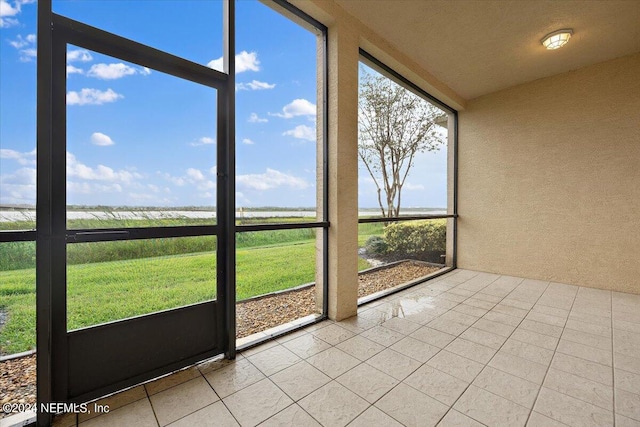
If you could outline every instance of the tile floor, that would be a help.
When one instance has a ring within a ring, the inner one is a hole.
[[[326,321],[239,354],[237,361],[213,360],[100,401],[110,406],[110,413],[94,417],[62,417],[55,422],[57,426],[167,426],[401,426],[614,426],[640,426],[640,296],[554,283],[461,270],[457,270],[435,280],[361,307],[358,316],[338,323]]]

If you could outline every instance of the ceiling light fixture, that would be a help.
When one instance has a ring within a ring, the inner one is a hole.
[[[547,49],[552,50],[557,49],[565,45],[573,34],[573,29],[562,29],[548,34],[540,41]]]

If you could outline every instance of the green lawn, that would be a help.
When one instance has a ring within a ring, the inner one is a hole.
[[[213,299],[216,293],[215,287],[216,281],[215,252],[202,253],[74,265],[68,266],[68,300],[67,304],[68,330]],[[315,281],[315,241],[309,240],[285,244],[237,249],[237,299],[242,300],[250,297],[288,288]],[[9,320],[0,333],[0,353],[8,354],[27,350],[35,347],[35,273],[33,269],[0,272],[0,306],[9,312]]]
[[[67,317],[69,330],[213,299],[216,293],[216,266],[215,235],[183,238],[73,244],[68,246],[67,295]],[[290,288],[315,281],[316,261],[315,243],[316,229],[294,229],[289,230],[237,233],[237,299],[242,300],[254,296]],[[10,354],[35,348],[35,242],[0,243],[0,309],[8,314],[8,321],[0,331],[0,354]],[[371,235],[379,235],[382,231],[382,224],[361,224],[359,238],[360,245]],[[370,267],[366,261],[358,259],[358,270]],[[75,226],[95,227],[95,223],[82,223]],[[128,226],[139,226],[139,221]]]

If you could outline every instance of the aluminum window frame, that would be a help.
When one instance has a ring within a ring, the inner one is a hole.
[[[235,53],[235,0],[225,0],[223,5],[224,73],[54,13],[51,0],[39,0],[37,12],[37,32],[38,50],[37,73],[37,183],[36,224],[35,230],[20,230],[0,231],[0,242],[36,241],[36,345],[38,349],[37,380],[37,404],[53,401],[52,396],[60,395],[61,385],[53,389],[51,372],[60,368],[67,373],[67,351],[61,347],[52,352],[52,345],[61,344],[66,333],[66,299],[66,245],[76,243],[212,235],[218,235],[218,258],[217,298],[226,302],[225,317],[219,324],[226,336],[226,357],[232,359],[236,356],[235,333],[235,285],[235,235],[242,232],[302,228],[323,228],[322,264],[323,294],[322,313],[316,321],[328,318],[328,206],[328,86],[327,27],[284,0],[270,0],[277,6],[299,18],[319,31],[323,50],[320,83],[322,87],[322,142],[322,181],[323,185],[322,220],[292,224],[235,225]],[[160,71],[173,76],[215,88],[218,96],[218,140],[227,142],[217,144],[217,164],[224,166],[218,170],[217,221],[214,226],[129,227],[102,229],[68,229],[66,221],[66,131],[56,133],[53,123],[62,119],[66,123],[66,109],[53,105],[54,99],[65,99],[66,77],[59,72],[65,68],[59,59],[67,56],[61,52],[69,43]],[[44,426],[51,422],[51,414],[38,412],[37,424]],[[54,280],[65,279],[65,286],[54,286]]]
[[[271,0],[267,1],[261,0],[261,2],[289,18],[296,18],[309,26],[308,30],[312,28],[319,32],[320,42],[322,46],[323,53],[321,57],[322,63],[321,67],[322,101],[321,113],[322,117],[322,128],[321,141],[316,141],[316,145],[320,142],[322,150],[322,217],[320,221],[314,221],[290,223],[281,223],[234,225],[235,233],[277,230],[321,228],[322,232],[322,297],[322,311],[314,320],[297,324],[293,327],[275,335],[259,339],[243,346],[242,350],[247,349],[315,323],[328,319],[328,275],[329,269],[328,256],[329,248],[328,243],[330,222],[328,217],[329,211],[329,196],[328,192],[329,176],[328,151],[328,98],[329,94],[328,85],[328,48],[327,27],[317,20],[291,4],[285,0]]]
[[[440,271],[393,288],[385,292],[376,293],[374,297],[367,296],[359,298],[358,306],[372,302],[443,275],[457,269],[457,233],[458,207],[458,111],[427,92],[365,50],[361,48],[359,50],[360,62],[370,67],[395,83],[403,87],[449,114],[453,121],[452,149],[453,153],[453,170],[452,208],[453,212],[440,215],[402,215],[394,217],[381,217],[359,218],[357,224],[382,222],[391,223],[418,220],[441,219],[452,219],[452,245],[453,249],[451,266],[447,267]]]

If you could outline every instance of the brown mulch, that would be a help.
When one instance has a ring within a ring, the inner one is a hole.
[[[24,403],[33,404],[36,400],[36,354],[28,356],[14,359],[2,362],[0,362],[0,404],[9,403]],[[0,410],[0,419],[13,414],[7,414]]]
[[[237,304],[237,337],[241,338],[316,312],[315,297],[315,287],[311,287],[244,302]],[[0,403],[35,403],[36,385],[36,356],[32,355],[7,361],[0,362]],[[418,262],[406,261],[391,267],[359,275],[359,289],[358,296],[363,297],[427,275],[441,268]],[[0,411],[0,418],[10,415]]]
[[[236,328],[236,337],[241,338],[288,322],[314,313],[316,312],[315,297],[315,286],[310,286],[309,288],[283,293],[254,300],[237,303],[236,310],[237,325]]]
[[[441,269],[441,267],[434,266],[420,262],[412,261],[405,261],[394,266],[359,275],[359,281],[358,298],[363,297],[425,276]]]

